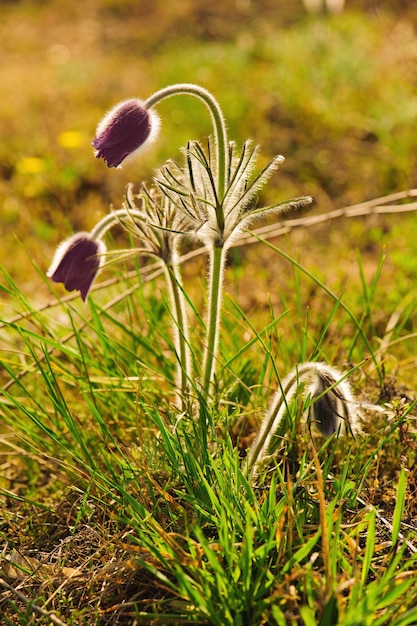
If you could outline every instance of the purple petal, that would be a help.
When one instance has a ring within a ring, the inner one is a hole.
[[[134,152],[144,144],[148,139],[152,129],[152,117],[147,109],[143,107],[139,100],[128,100],[117,105],[113,110],[109,112],[98,126],[96,136],[92,144],[96,151],[96,158],[103,158],[108,167],[116,167],[120,165],[125,158]]]
[[[47,275],[55,282],[62,283],[68,291],[79,290],[82,298],[85,301],[93,281],[101,265],[101,259],[97,255],[104,251],[104,245],[101,241],[97,241],[90,238],[88,234],[81,233],[74,236],[61,244],[57,251],[52,266]]]

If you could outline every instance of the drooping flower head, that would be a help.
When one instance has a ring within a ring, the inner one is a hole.
[[[312,370],[312,379],[308,388],[311,402],[308,412],[308,419],[310,423],[314,424],[326,438],[339,431],[355,433],[359,431],[358,420],[359,415],[356,402],[347,379],[341,372],[327,364],[317,363]]]
[[[106,250],[104,243],[99,239],[93,239],[89,233],[82,232],[74,235],[61,243],[57,249],[53,260],[47,274],[54,282],[63,283],[65,287],[68,291],[79,290],[82,298],[85,301],[92,283],[96,276],[102,264],[104,254]]]
[[[305,362],[300,364],[280,382],[280,387],[274,395],[267,413],[261,424],[258,434],[249,452],[247,460],[247,467],[255,477],[261,466],[271,458],[272,449],[279,436],[284,435],[285,422],[284,418],[288,413],[288,408],[300,388],[300,383],[307,383],[306,393],[310,396],[310,404],[308,414],[308,422],[315,425],[322,435],[329,437],[335,433],[350,433],[354,435],[360,432],[358,402],[355,399],[346,376],[326,363]]]
[[[153,111],[146,108],[139,99],[129,99],[118,104],[107,113],[97,126],[96,136],[92,144],[95,149],[95,158],[103,158],[108,167],[120,167],[122,162],[133,158],[155,139],[158,133],[160,124],[159,118]]]

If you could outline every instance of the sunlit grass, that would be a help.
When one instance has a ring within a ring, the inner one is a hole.
[[[11,338],[10,349],[3,352],[4,386],[1,408],[3,421],[15,435],[4,434],[1,445],[8,465],[0,487],[10,509],[0,530],[7,545],[3,570],[9,581],[44,581],[37,605],[72,624],[66,607],[72,606],[78,620],[95,621],[104,609],[147,622],[216,624],[277,623],[354,623],[411,624],[416,618],[412,597],[416,593],[413,534],[403,522],[414,508],[411,482],[407,490],[407,471],[398,472],[400,455],[408,449],[406,471],[414,464],[413,404],[409,402],[381,413],[367,412],[363,435],[354,440],[312,440],[300,417],[306,406],[297,403],[291,410],[293,422],[278,446],[279,453],[258,485],[249,483],[242,459],[280,376],[300,359],[334,354],[334,330],[341,326],[357,343],[351,359],[367,353],[370,357],[354,376],[356,393],[361,400],[369,401],[367,378],[374,380],[371,401],[384,387],[386,370],[379,371],[379,343],[373,324],[363,324],[361,303],[365,300],[370,308],[382,274],[381,263],[371,277],[363,277],[363,260],[358,260],[355,286],[366,294],[348,304],[308,269],[285,253],[286,262],[293,266],[281,288],[282,307],[270,307],[268,325],[258,328],[234,299],[226,298],[224,339],[219,357],[224,364],[218,383],[219,402],[208,447],[198,421],[190,424],[175,408],[174,377],[167,305],[159,296],[161,283],[141,284],[130,293],[124,280],[93,295],[88,308],[73,298],[38,311],[5,273],[9,294],[26,314],[3,327]],[[307,315],[302,295],[311,282],[321,295],[322,316]],[[29,612],[11,592],[3,602],[5,614],[27,623]],[[68,536],[66,562],[54,561],[52,546]],[[391,327],[393,335],[401,337],[415,311],[411,306],[400,323]],[[81,541],[88,528],[95,530],[95,549],[86,553]],[[20,509],[24,526],[13,524],[13,532],[4,524]],[[47,529],[59,510],[66,510],[66,518],[55,521],[54,539]],[[57,591],[54,576],[62,576],[64,566],[68,580]],[[347,349],[338,345],[337,356],[347,358]],[[279,260],[280,246],[268,244]],[[37,559],[23,563],[20,554]],[[262,250],[259,243],[246,252]],[[89,593],[80,591],[88,581]],[[303,323],[298,327],[293,310]]]

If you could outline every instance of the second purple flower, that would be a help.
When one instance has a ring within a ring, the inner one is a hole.
[[[130,99],[120,103],[108,112],[97,126],[96,136],[92,144],[96,151],[94,156],[104,159],[108,167],[119,167],[125,159],[135,157],[142,148],[156,137],[159,129],[159,119],[155,113],[145,108],[139,99]]]

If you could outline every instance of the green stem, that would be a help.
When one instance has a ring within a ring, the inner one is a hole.
[[[181,395],[181,401],[183,409],[185,409],[187,396],[189,392],[189,386],[191,374],[191,357],[186,309],[181,277],[179,265],[177,261],[177,254],[174,252],[170,263],[165,264],[165,268],[170,294],[173,313],[174,317],[173,322],[175,345],[179,361],[177,367],[177,385]]]
[[[115,225],[120,224],[121,218],[138,217],[143,219],[143,212],[133,209],[120,209],[112,212],[108,214],[98,222],[90,232],[90,235],[93,240],[101,239],[107,231],[111,229]]]
[[[204,374],[202,388],[202,401],[207,402],[211,392],[211,386],[214,376],[217,354],[220,330],[220,315],[222,300],[222,285],[227,249],[224,247],[213,247],[210,251],[209,286],[208,314],[206,334],[206,342],[203,366]]]
[[[284,381],[280,382],[280,387],[273,397],[271,404],[265,417],[261,424],[258,434],[249,452],[246,462],[246,470],[256,476],[258,468],[261,466],[262,462],[267,456],[272,439],[277,436],[278,429],[282,421],[289,403],[294,395],[300,379],[304,372],[299,368],[289,374]]]
[[[267,413],[261,424],[258,434],[248,454],[246,462],[246,468],[252,478],[256,478],[258,471],[262,464],[268,457],[273,439],[282,434],[279,430],[289,406],[298,390],[300,383],[304,381],[308,376],[318,375],[317,372],[326,371],[328,366],[310,362],[305,362],[300,364],[293,370],[281,381],[279,381],[279,388],[273,397]]]
[[[184,295],[182,289],[182,283],[177,252],[175,248],[170,255],[170,261],[166,262],[162,259],[164,266],[168,284],[174,319],[173,320],[173,325],[175,345],[179,359],[177,373],[177,384],[181,394],[183,408],[185,405],[185,401],[189,388],[189,383],[191,375],[191,355],[189,346],[188,327]],[[91,239],[100,239],[113,226],[119,224],[121,218],[137,217],[143,220],[144,216],[142,212],[134,209],[120,209],[107,215],[97,223],[90,233]]]
[[[224,226],[223,201],[227,186],[227,174],[229,157],[227,131],[224,117],[221,109],[217,101],[209,91],[195,84],[184,83],[169,86],[158,91],[144,102],[143,106],[149,110],[163,100],[176,95],[188,95],[196,97],[202,101],[208,109],[212,119],[216,154],[216,190],[217,196],[216,217],[219,230],[223,232]],[[210,261],[208,305],[208,311],[205,348],[203,364],[202,393],[201,400],[202,404],[207,403],[211,393],[211,387],[214,376],[220,329],[220,314],[222,298],[222,284],[226,253],[225,247],[209,246]],[[183,389],[186,381],[182,381],[181,388]]]
[[[160,90],[154,94],[143,103],[143,106],[148,109],[152,107],[161,101],[172,96],[181,94],[194,96],[202,100],[210,112],[214,129],[215,142],[217,153],[217,186],[218,200],[221,205],[225,193],[227,177],[227,168],[228,148],[227,131],[224,117],[221,109],[217,101],[209,91],[195,84],[184,83],[169,86]]]

